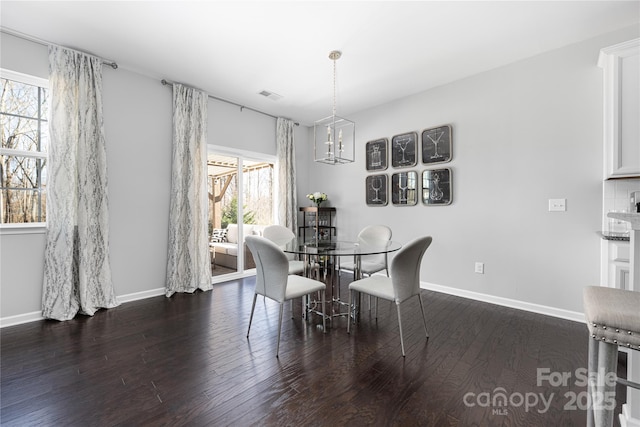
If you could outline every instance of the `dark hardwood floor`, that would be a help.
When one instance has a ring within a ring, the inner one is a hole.
[[[417,299],[404,305],[406,359],[401,356],[395,307],[381,300],[377,322],[367,310],[349,336],[346,332],[346,319],[338,318],[324,335],[315,316],[308,322],[301,319],[301,304],[295,304],[293,320],[287,303],[279,359],[275,355],[278,304],[259,297],[250,338],[245,338],[255,281],[254,277],[215,285],[213,291],[152,298],[101,311],[92,317],[80,316],[69,322],[42,321],[1,329],[1,388],[0,423],[9,426],[57,426],[266,425],[495,426],[584,426],[586,411],[572,408],[586,390],[574,377],[576,369],[586,367],[587,333],[585,325],[429,291],[423,291],[430,338],[425,340]],[[555,386],[538,379],[537,370],[546,367],[550,373],[571,373],[566,384]],[[500,406],[500,396],[506,397],[506,405]]]

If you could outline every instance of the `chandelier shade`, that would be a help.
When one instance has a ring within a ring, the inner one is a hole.
[[[333,104],[332,115],[323,119],[319,120],[314,123],[314,161],[334,165],[339,164],[351,163],[355,161],[355,122],[336,115],[336,60],[341,57],[341,52],[337,51],[333,51],[329,54],[329,58],[333,61]]]

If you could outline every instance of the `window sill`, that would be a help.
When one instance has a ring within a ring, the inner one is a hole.
[[[44,234],[46,231],[46,223],[31,223],[27,224],[0,224],[0,235],[7,235],[30,234]]]

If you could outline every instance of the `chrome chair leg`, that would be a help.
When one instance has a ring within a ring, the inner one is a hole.
[[[323,329],[323,333],[326,333],[326,318],[325,305],[325,301],[326,297],[325,290],[322,290],[321,292],[322,306],[322,315]]]
[[[281,330],[282,325],[283,311],[284,305],[285,304],[281,303],[280,304],[279,322],[278,329],[277,348],[276,351],[276,357],[279,357],[279,349]]]
[[[422,313],[422,317],[425,330],[426,337],[429,338],[429,336],[426,321],[425,313],[422,299],[420,295],[417,295],[420,303],[420,308]]]
[[[348,335],[350,333],[351,317],[354,312],[352,307],[353,295],[355,291],[349,289],[348,308],[349,312],[347,318],[347,331]]]
[[[302,296],[301,298],[302,318],[305,320],[309,319],[308,318],[309,301],[309,297],[308,295],[306,296]],[[292,319],[293,317],[293,312],[292,314]]]
[[[405,357],[405,352],[403,338],[403,334],[401,318],[401,313],[400,304],[396,304],[397,308],[400,337],[401,342],[402,356]]]
[[[258,294],[256,292],[254,295],[252,307],[250,317],[249,324],[246,337],[248,338],[252,322],[253,314],[254,316],[254,311]]]

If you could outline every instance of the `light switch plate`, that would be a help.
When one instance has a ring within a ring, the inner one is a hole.
[[[480,262],[475,262],[475,273],[482,274],[484,274],[484,263]]]
[[[555,211],[566,211],[566,199],[549,199],[549,210],[550,212]]]

